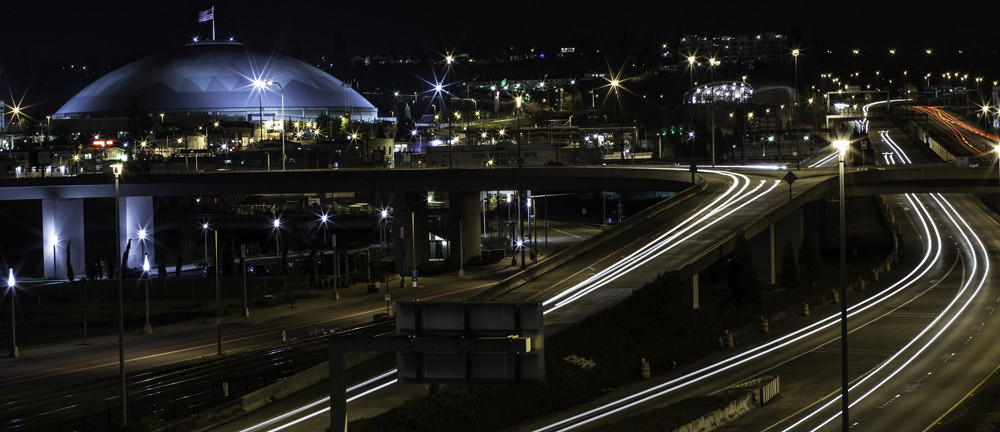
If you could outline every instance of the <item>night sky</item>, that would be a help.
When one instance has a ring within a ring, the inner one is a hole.
[[[195,36],[211,37],[211,23],[197,23],[197,13],[214,5],[217,38],[234,37],[255,51],[284,53],[298,58],[379,53],[423,55],[451,51],[498,49],[509,45],[552,48],[569,41],[586,38],[613,43],[628,32],[638,37],[653,37],[672,44],[683,34],[734,35],[773,31],[820,41],[839,47],[861,47],[874,54],[895,46],[901,55],[919,55],[926,48],[941,50],[997,39],[1000,32],[990,19],[994,11],[951,2],[926,6],[889,6],[898,2],[858,1],[815,2],[799,1],[734,2],[618,1],[522,1],[484,2],[469,0],[421,1],[248,1],[127,1],[62,3],[26,1],[5,3],[1,28],[6,37],[0,51],[0,86],[6,86],[0,99],[19,98],[28,86],[57,86],[61,83],[37,82],[50,69],[68,64],[116,67],[132,60],[181,46]],[[57,105],[64,101],[46,101]]]
[[[995,24],[985,17],[995,11],[957,7],[962,3],[948,2],[925,8],[917,6],[889,6],[895,2],[824,2],[786,1],[749,2],[663,1],[659,2],[557,1],[505,1],[501,2],[459,1],[258,1],[132,1],[60,3],[58,7],[51,2],[5,2],[2,27],[7,50],[18,46],[67,58],[122,56],[131,53],[146,55],[184,43],[192,36],[210,37],[212,25],[196,23],[197,12],[215,5],[217,37],[232,36],[263,52],[272,48],[288,53],[298,50],[320,55],[340,39],[348,50],[359,52],[387,51],[391,47],[402,50],[422,45],[436,51],[476,42],[484,46],[517,43],[555,43],[573,36],[620,36],[625,29],[641,36],[653,34],[672,42],[679,34],[737,34],[767,31],[789,32],[797,28],[805,38],[818,38],[870,46],[943,46],[998,35]]]

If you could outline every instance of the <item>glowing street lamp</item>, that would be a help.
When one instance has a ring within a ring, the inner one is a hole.
[[[208,222],[204,222],[202,225],[204,240],[204,261],[207,269],[208,262],[207,249],[207,235],[208,231],[210,228],[210,226]]]
[[[19,357],[19,352],[16,343],[15,322],[15,299],[16,281],[14,275],[13,268],[10,268],[7,284],[8,295],[11,301],[11,342],[9,350],[9,357],[14,358]]]
[[[253,85],[258,91],[269,85],[278,85],[281,96],[281,133],[282,161],[282,171],[286,170],[286,164],[287,154],[286,156],[284,129],[285,113],[285,109],[283,87],[279,82],[272,80],[263,81],[258,79],[253,80]]]
[[[149,277],[150,266],[147,253],[143,253],[143,263],[142,267],[143,271],[143,277],[145,284],[145,323],[143,329],[143,334],[152,334],[152,329],[149,317],[150,316],[149,309],[149,286],[150,282]]]
[[[845,168],[845,157],[849,147],[849,142],[845,140],[839,140],[832,143],[838,150],[839,156],[839,185],[840,205],[839,209],[840,227],[840,294],[841,316],[841,364],[842,426],[845,431],[849,429],[849,384],[847,355],[848,343],[847,309],[846,274],[846,226],[844,172]]]
[[[118,261],[118,291],[117,293],[119,310],[118,323],[119,367],[119,374],[120,384],[119,393],[121,416],[121,422],[123,429],[127,424],[127,416],[125,372],[124,343],[124,334],[123,287],[124,283],[123,278],[123,271],[122,267],[124,263],[120,261],[122,256],[121,245],[120,204],[119,181],[122,171],[123,165],[119,163],[111,166],[115,182],[115,234],[116,256],[115,260]]]
[[[690,77],[691,87],[695,86],[694,85],[694,66],[696,61],[696,57],[692,56],[688,56],[687,60],[689,64]]]
[[[519,244],[523,244],[524,240],[524,228],[522,216],[521,200],[524,195],[522,167],[521,142],[521,136],[519,124],[520,114],[522,102],[522,96],[516,96],[516,121],[517,135],[516,137],[518,153],[517,155],[518,159],[518,222],[520,238]],[[525,251],[521,247],[521,267],[522,271],[526,267],[525,260]]]
[[[799,49],[793,49],[792,53],[794,61],[795,87],[796,133],[796,165],[797,169],[800,169],[801,157],[801,142],[800,138],[801,132],[799,125],[800,125],[800,112],[798,78],[797,68],[798,58],[800,53]]]
[[[614,91],[618,105],[618,140],[621,141],[621,152],[620,154],[623,161],[625,160],[627,149],[626,149],[624,137],[622,129],[622,102],[620,96],[619,88],[621,84],[617,78],[610,81],[610,88]]]
[[[281,252],[280,251],[280,236],[281,222],[280,217],[277,217],[273,220],[272,224],[274,232],[276,244],[276,256],[280,256]]]
[[[58,237],[53,226],[52,228],[51,226],[49,234],[49,245],[51,246],[53,255],[53,268],[52,275],[53,279],[57,278],[57,259],[56,257],[58,241]]]

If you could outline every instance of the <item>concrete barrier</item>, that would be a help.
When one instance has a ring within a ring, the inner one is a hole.
[[[729,391],[739,391],[745,393],[741,397],[729,403],[726,407],[718,409],[706,414],[699,418],[673,430],[673,432],[703,432],[712,430],[750,411],[758,406],[754,392],[747,390],[726,390]]]
[[[202,432],[234,420],[269,404],[284,398],[329,379],[329,362],[324,362],[285,379],[196,415],[169,425],[157,430],[164,432]],[[383,353],[377,352],[350,352],[345,354],[345,366],[349,369],[371,360]]]

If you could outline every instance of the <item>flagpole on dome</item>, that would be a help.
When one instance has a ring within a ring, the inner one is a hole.
[[[198,21],[199,23],[211,20],[212,22],[212,41],[215,41],[216,33],[215,33],[214,10],[214,5],[210,9],[199,12],[198,17]]]

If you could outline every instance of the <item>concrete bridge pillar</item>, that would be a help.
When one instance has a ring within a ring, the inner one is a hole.
[[[155,253],[155,234],[153,196],[128,196],[122,198],[123,203],[119,208],[125,212],[121,217],[120,235],[122,252],[124,253],[128,240],[132,240],[132,247],[129,253],[127,265],[132,268],[142,269],[143,261],[143,253],[147,254],[151,269],[156,269],[157,265]]]
[[[690,298],[690,302],[692,309],[700,309],[699,288],[699,274],[695,273],[686,285],[687,291]]]
[[[429,253],[429,241],[427,215],[427,199],[423,194],[410,192],[402,193],[393,193],[394,226],[392,232],[394,236],[395,252],[395,269],[397,273],[405,276],[418,266],[428,261]]]
[[[453,192],[449,194],[449,240],[452,244],[450,253],[452,257],[460,258],[462,263],[468,262],[470,258],[480,255],[482,250],[481,239],[482,234],[481,217],[482,198],[480,192]],[[453,266],[458,267],[458,261],[453,261]],[[461,230],[458,229],[461,222]]]
[[[75,279],[85,274],[85,237],[82,199],[43,199],[42,208],[43,273],[45,278],[56,278],[63,279],[67,278],[67,252],[73,270]]]
[[[776,223],[770,225],[767,229],[748,240],[753,256],[753,265],[760,283],[773,285],[777,283],[777,276],[781,270],[780,265],[782,249],[787,241],[791,241],[797,258],[803,235],[803,212],[800,208],[791,212]]]

